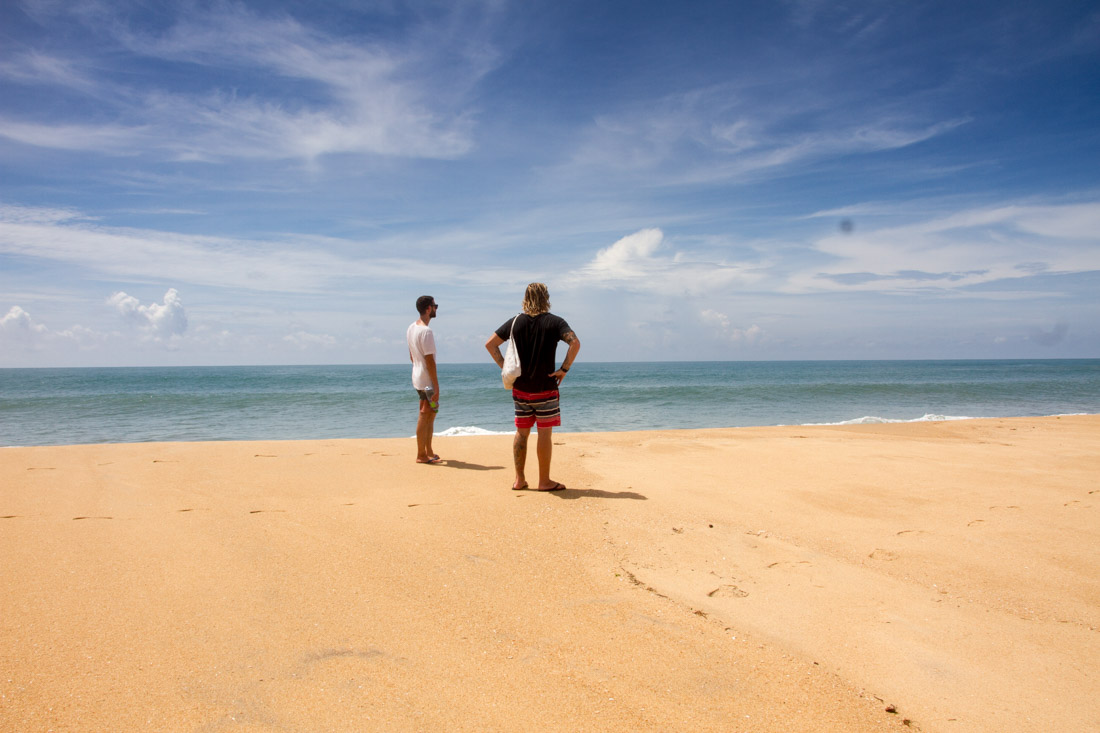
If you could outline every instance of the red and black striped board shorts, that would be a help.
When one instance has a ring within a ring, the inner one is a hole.
[[[515,408],[515,424],[517,428],[528,429],[534,426],[541,428],[559,426],[561,422],[559,402],[559,392],[555,390],[537,393],[527,393],[517,389],[513,389],[513,397]]]

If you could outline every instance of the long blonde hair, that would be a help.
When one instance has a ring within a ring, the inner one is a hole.
[[[542,313],[549,312],[551,305],[547,286],[543,283],[536,282],[528,284],[523,302],[523,309],[524,313],[530,316],[536,316]]]

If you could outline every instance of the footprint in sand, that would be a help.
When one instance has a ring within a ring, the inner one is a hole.
[[[742,598],[747,597],[749,593],[735,585],[727,584],[717,588],[707,594],[708,597],[727,598]]]
[[[275,455],[263,454],[255,454],[254,457],[261,458],[274,458],[279,457]]]
[[[27,469],[28,471],[47,470],[56,470],[56,468],[54,467],[28,467]]]
[[[249,514],[268,513],[285,513],[287,510],[281,510],[275,509],[277,510],[250,510]]]
[[[985,520],[980,519],[976,519],[971,521],[966,526],[971,527],[985,522]]]
[[[385,652],[372,647],[365,649],[350,648],[344,649],[325,649],[307,654],[302,660],[303,665],[310,666],[337,660],[367,660],[385,656]]]
[[[73,521],[90,519],[112,520],[114,517],[109,516],[79,516],[73,518]]]
[[[894,552],[879,548],[875,548],[868,556],[870,558],[883,561],[895,561],[899,556]]]

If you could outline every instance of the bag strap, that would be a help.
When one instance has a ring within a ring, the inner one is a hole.
[[[510,330],[509,340],[513,340],[514,328],[515,322],[520,314],[516,314],[518,315],[513,319]]]

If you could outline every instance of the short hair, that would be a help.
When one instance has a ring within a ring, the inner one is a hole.
[[[416,304],[417,312],[422,315],[431,307],[434,302],[434,297],[429,295],[424,295],[417,298]]]
[[[547,285],[536,282],[528,284],[523,301],[523,310],[527,315],[536,316],[542,313],[549,312],[551,306]]]

